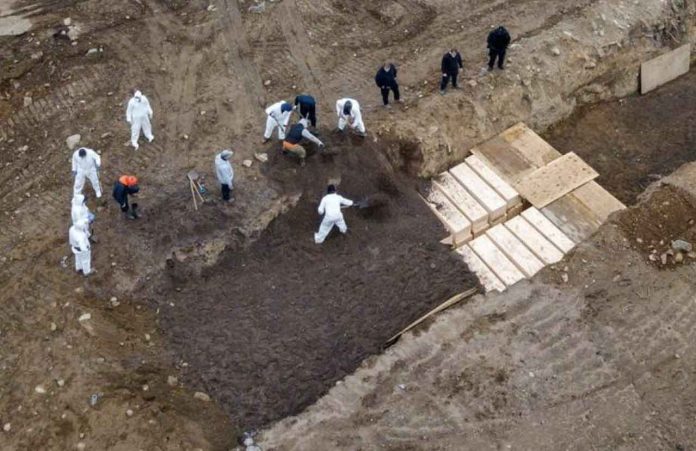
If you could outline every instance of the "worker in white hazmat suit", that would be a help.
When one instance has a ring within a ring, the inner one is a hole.
[[[91,149],[82,147],[75,151],[72,158],[72,171],[74,178],[74,194],[81,194],[84,187],[85,179],[89,179],[97,198],[100,198],[102,194],[98,176],[98,172],[101,166],[101,159],[98,153]]]
[[[130,99],[127,107],[126,118],[128,123],[131,124],[131,145],[137,150],[139,147],[138,141],[141,130],[150,143],[154,140],[151,128],[151,120],[153,116],[153,111],[147,98],[139,91],[135,91],[134,97]]]
[[[72,251],[75,257],[75,268],[77,272],[81,271],[86,277],[92,272],[91,267],[91,251],[88,232],[88,223],[85,221],[79,221],[79,222],[71,226],[69,230],[69,243]]]
[[[215,156],[215,172],[218,180],[221,185],[221,190],[223,201],[230,202],[234,200],[230,196],[233,186],[234,172],[231,163],[229,161],[233,154],[232,150],[224,150]]]
[[[72,204],[71,213],[72,223],[75,224],[82,221],[86,221],[89,225],[94,221],[95,215],[92,213],[90,211],[86,204],[86,199],[84,195],[80,194],[75,194],[72,200]]]
[[[322,199],[318,209],[318,213],[323,216],[318,232],[314,234],[314,239],[315,243],[319,244],[323,243],[325,239],[335,225],[339,230],[344,235],[347,231],[347,227],[341,209],[342,206],[349,207],[353,205],[353,201],[345,198],[336,193],[336,189],[334,185],[329,185],[327,189],[327,194]]]
[[[280,101],[268,107],[265,111],[267,115],[266,126],[263,143],[265,143],[269,141],[275,129],[278,128],[278,140],[284,140],[286,131],[293,108],[288,102]]]
[[[92,234],[89,226],[94,222],[95,216],[89,209],[86,204],[86,199],[84,195],[80,194],[74,194],[72,201],[71,213],[72,225],[76,224],[80,222],[88,222],[88,227],[87,232],[90,239]]]
[[[338,119],[338,129],[343,131],[347,125],[352,129],[356,130],[360,135],[364,136],[366,131],[362,118],[359,104],[356,100],[348,98],[338,99],[336,103],[336,108]]]

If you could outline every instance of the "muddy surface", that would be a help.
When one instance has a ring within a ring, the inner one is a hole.
[[[579,109],[574,115],[545,134],[545,138],[562,153],[574,151],[599,172],[598,182],[628,206],[635,203],[637,196],[644,191],[649,184],[670,173],[683,164],[696,158],[696,110],[693,106],[696,99],[696,70],[692,70],[689,74],[645,96],[635,95],[624,99]]]
[[[653,189],[645,202],[616,215],[586,242],[578,246],[561,264],[548,267],[530,281],[518,284],[503,294],[478,297],[439,316],[426,332],[405,335],[392,349],[373,359],[303,414],[281,421],[262,434],[261,445],[267,450],[346,449],[430,450],[435,449],[519,449],[550,450],[565,449],[684,450],[696,447],[696,428],[691,420],[696,402],[690,376],[696,368],[696,355],[691,344],[694,334],[694,261],[658,269],[626,225],[651,218],[656,227],[645,232],[645,239],[667,239],[674,230],[693,237],[695,227],[683,221],[693,214],[694,191],[689,194],[669,186]],[[696,174],[694,166],[682,176],[687,180]],[[663,203],[674,207],[670,213]]]
[[[338,154],[331,157],[313,155],[304,168],[276,152],[267,175],[286,191],[301,196],[296,206],[273,221],[254,244],[242,250],[226,252],[215,266],[206,269],[198,276],[192,277],[185,263],[176,263],[158,294],[161,326],[178,360],[187,361],[186,383],[208,393],[222,405],[240,429],[252,429],[300,411],[323,395],[335,382],[353,371],[365,357],[380,351],[384,342],[406,325],[451,296],[477,284],[461,262],[438,243],[445,231],[417,194],[412,180],[392,172],[378,147],[365,142],[357,148],[347,138],[330,138],[326,146]],[[371,208],[343,210],[350,230],[345,237],[335,230],[321,246],[312,241],[320,220],[315,210],[329,180],[339,182],[339,193],[357,201],[367,196],[384,199]]]

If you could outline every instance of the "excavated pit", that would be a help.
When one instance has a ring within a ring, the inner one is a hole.
[[[366,357],[378,353],[389,337],[452,295],[477,285],[477,280],[456,257],[437,242],[446,232],[416,192],[417,180],[391,169],[382,153],[383,146],[354,138],[329,136],[326,147],[338,153],[332,157],[313,155],[302,169],[290,158],[273,153],[267,175],[283,193],[301,195],[295,206],[274,220],[249,247],[225,251],[215,265],[199,271],[185,262],[174,262],[155,293],[160,313],[160,323],[176,361],[188,363],[184,368],[185,382],[194,389],[209,393],[224,409],[238,428],[256,428],[300,411],[314,402],[339,380],[354,371]],[[329,181],[338,182],[340,194],[353,199],[372,198],[371,208],[344,210],[349,232],[345,237],[334,231],[323,245],[313,243],[313,233],[320,223],[316,207]]]

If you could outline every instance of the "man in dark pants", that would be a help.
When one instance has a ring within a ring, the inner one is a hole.
[[[130,219],[137,219],[137,214],[136,209],[138,205],[134,203],[130,208],[127,196],[136,194],[139,191],[138,180],[135,176],[123,175],[118,179],[114,185],[113,194],[114,199],[118,202],[122,212]]]
[[[385,63],[378,71],[375,78],[375,82],[381,91],[384,106],[388,108],[389,102],[389,95],[390,89],[394,94],[394,99],[396,102],[400,102],[400,97],[399,88],[397,80],[397,69],[392,63]]]
[[[304,94],[296,97],[295,100],[295,109],[299,109],[299,113],[302,118],[308,119],[312,127],[316,129],[316,103],[315,98],[309,95]]]
[[[457,90],[457,78],[459,73],[463,68],[462,57],[456,49],[453,48],[443,56],[441,65],[442,79],[440,87],[440,93],[444,95],[449,80],[451,79],[453,88]]]
[[[494,68],[496,57],[498,61],[498,68],[502,70],[504,69],[504,62],[507,48],[511,40],[510,35],[504,26],[500,26],[489,33],[487,41],[489,52],[489,58],[488,69],[490,72]]]

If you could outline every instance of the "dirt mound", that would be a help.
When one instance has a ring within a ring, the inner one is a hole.
[[[696,243],[696,201],[686,193],[676,188],[669,186],[663,186],[653,192],[646,201],[622,214],[618,221],[619,226],[635,247],[648,255],[648,259],[656,265],[661,266],[676,264],[675,258],[677,253],[672,249],[671,244],[673,240],[685,240],[691,243]],[[694,262],[693,258],[682,256],[684,262]]]
[[[329,145],[339,153],[333,157],[312,156],[303,169],[293,160],[278,153],[272,156],[268,177],[280,184],[285,192],[297,192],[302,196],[294,208],[274,221],[255,243],[243,250],[227,252],[214,267],[203,270],[199,278],[191,279],[192,269],[179,263],[169,270],[158,291],[161,325],[178,359],[188,362],[187,383],[211,394],[221,404],[239,427],[252,428],[300,411],[326,392],[333,384],[358,367],[364,358],[379,351],[382,344],[402,327],[452,295],[477,284],[462,263],[437,242],[445,232],[406,178],[389,171],[377,146],[367,143],[354,148],[348,140],[330,138]],[[347,236],[341,236],[335,230],[323,245],[316,245],[312,239],[320,219],[315,209],[329,181],[338,184],[339,192],[350,199],[370,199],[374,208],[345,210],[345,217],[350,229]]]

